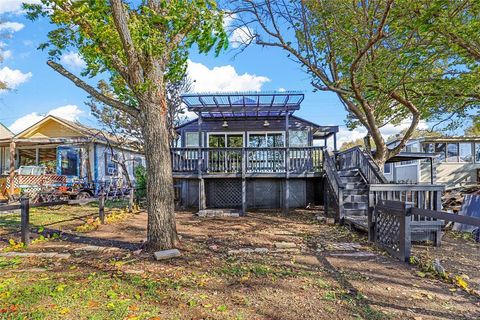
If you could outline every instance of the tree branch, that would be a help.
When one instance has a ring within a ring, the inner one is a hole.
[[[144,82],[142,68],[141,64],[128,28],[127,16],[124,9],[122,0],[111,0],[112,8],[113,19],[128,61],[129,79],[132,89],[136,88],[136,87]]]
[[[96,99],[110,106],[127,113],[134,117],[137,117],[139,113],[139,110],[124,103],[117,100],[111,98],[99,92],[94,88],[73,74],[67,70],[61,65],[51,60],[47,61],[47,63],[50,67],[63,76],[67,78],[71,81],[78,87],[82,89]]]

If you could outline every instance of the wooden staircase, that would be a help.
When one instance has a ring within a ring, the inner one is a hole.
[[[370,155],[365,153],[358,147],[354,147],[345,151],[333,154],[324,149],[323,156],[323,169],[325,173],[325,211],[328,216],[334,217],[337,221],[368,232],[370,237],[374,235],[373,229],[375,225],[373,214],[373,209],[379,200],[389,200],[406,202],[410,205],[421,209],[434,210],[441,210],[441,196],[445,186],[435,185],[390,184]],[[441,231],[441,221],[411,216],[410,223],[412,239],[420,241],[429,240],[438,242]]]
[[[351,169],[349,170],[344,170],[338,171],[341,180],[344,185],[343,195],[343,211],[345,216],[363,216],[367,215],[368,211],[368,186],[361,175],[359,171],[355,169]]]

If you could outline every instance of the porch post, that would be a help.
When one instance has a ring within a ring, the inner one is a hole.
[[[283,209],[283,213],[284,215],[288,215],[289,211],[289,198],[290,194],[289,185],[289,175],[290,177],[289,169],[290,165],[289,152],[289,117],[288,108],[286,108],[285,125],[285,173],[285,181]]]
[[[35,165],[38,166],[39,164],[39,148],[37,148],[39,147],[35,148]]]
[[[198,150],[198,163],[197,161],[198,169],[199,184],[198,188],[199,192],[198,207],[199,211],[204,210],[205,210],[206,206],[205,193],[205,182],[203,178],[202,167],[202,155],[202,144],[203,146],[202,139],[201,128],[203,120],[202,118],[201,111],[198,115],[198,139],[199,143]]]
[[[337,151],[337,142],[336,131],[333,136],[334,142],[334,151]]]
[[[10,150],[9,148],[10,156],[10,166],[9,171],[10,191],[10,197],[12,197],[14,193],[15,189],[15,160],[16,152],[15,154],[16,147],[15,142],[12,140],[10,144]]]
[[[247,200],[246,195],[247,191],[246,180],[246,169],[247,165],[246,162],[248,157],[247,156],[246,152],[247,152],[245,147],[247,142],[247,131],[245,127],[244,128],[244,133],[242,149],[242,164],[241,168],[242,172],[242,210],[241,214],[246,216],[247,208]],[[245,125],[245,120],[244,122],[244,127]]]

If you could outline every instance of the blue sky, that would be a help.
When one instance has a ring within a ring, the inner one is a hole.
[[[88,95],[51,69],[46,65],[47,53],[37,50],[38,45],[46,40],[46,34],[51,27],[46,20],[33,22],[26,19],[19,10],[22,0],[0,0],[0,21],[9,23],[3,25],[4,31],[10,34],[11,38],[2,40],[5,59],[0,66],[0,80],[8,81],[15,90],[0,92],[0,122],[14,131],[18,131],[39,120],[48,113],[74,120],[77,120],[87,125],[94,126],[98,125],[85,104]],[[362,137],[366,132],[361,129],[349,133],[343,125],[346,113],[337,97],[333,93],[319,92],[313,93],[308,76],[295,62],[287,58],[286,53],[278,49],[252,46],[240,53],[232,47],[217,58],[213,54],[201,55],[192,50],[189,63],[189,75],[196,81],[194,91],[231,91],[254,90],[298,90],[305,93],[305,99],[297,115],[319,124],[328,125],[336,124],[341,126],[340,142],[347,141]],[[70,70],[78,74],[83,62],[76,52],[72,51],[62,58],[62,63]],[[392,127],[388,133],[398,132],[398,127]],[[40,0],[28,0],[34,2]]]

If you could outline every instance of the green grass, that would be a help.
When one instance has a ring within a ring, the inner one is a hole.
[[[159,312],[158,299],[162,297],[160,286],[152,286],[140,280],[134,281],[106,273],[92,273],[88,275],[70,272],[63,273],[61,279],[46,273],[41,276],[27,280],[14,277],[0,281],[0,297],[1,311],[0,317],[10,319],[119,319],[123,319],[129,316],[134,316],[138,319],[146,319],[156,316]],[[20,277],[29,276],[24,274]]]
[[[59,223],[69,222],[69,220],[76,219],[90,215],[94,215],[98,214],[98,203],[94,202],[83,206],[62,206],[57,209],[46,207],[30,208],[30,223],[32,227],[39,227]],[[0,216],[0,233],[12,232],[18,230],[20,227],[20,213],[2,214]],[[118,200],[113,201],[109,200],[105,203],[107,214],[109,209],[125,209],[128,205],[128,201]]]
[[[248,276],[265,277],[284,277],[298,275],[297,273],[289,269],[286,269],[260,263],[251,263],[232,261],[225,266],[216,270],[217,274],[230,276],[235,277],[244,277]]]

